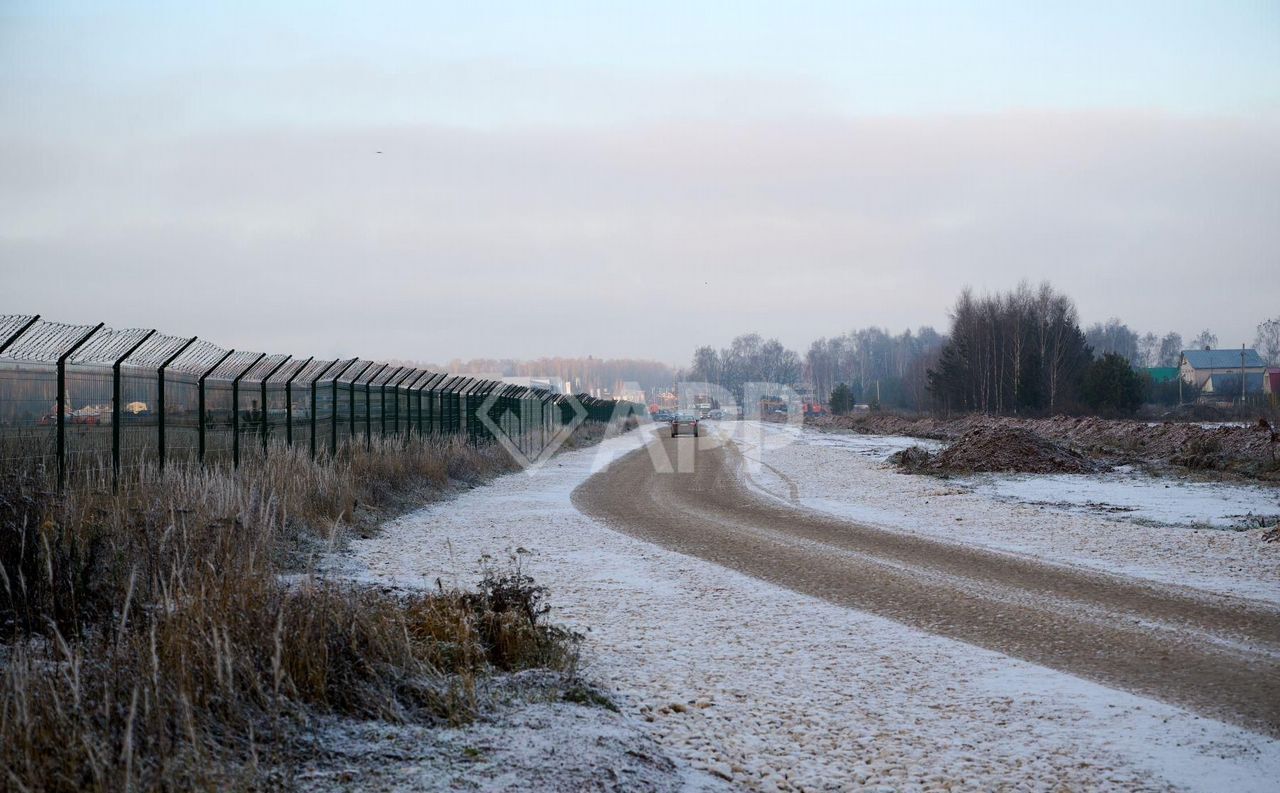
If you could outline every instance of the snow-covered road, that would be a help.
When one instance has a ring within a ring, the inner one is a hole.
[[[404,585],[473,584],[486,561],[512,555],[552,593],[556,619],[586,632],[586,672],[613,690],[624,710],[645,720],[673,755],[748,788],[846,789],[864,784],[895,789],[1117,789],[1271,790],[1280,774],[1280,742],[1185,711],[771,585],[619,534],[576,511],[569,495],[607,457],[635,449],[646,429],[590,449],[562,455],[535,475],[518,474],[387,524],[379,535],[353,545],[361,575]],[[860,484],[883,488],[911,479],[885,470],[873,459],[816,442],[786,447],[794,455],[768,453],[773,475],[805,492],[811,471],[837,460]],[[948,534],[957,541],[998,544],[1052,557],[1062,541],[1037,545],[1008,527],[996,538]],[[1126,545],[1113,538],[1102,551],[1069,533],[1073,557],[1104,566],[1121,564]],[[1222,575],[1207,561],[1197,581],[1212,588],[1274,598],[1274,590],[1244,586],[1247,576]],[[1154,577],[1178,572],[1164,556],[1138,559],[1137,568]],[[921,499],[915,495],[876,508],[910,517]],[[759,487],[774,487],[764,475]]]

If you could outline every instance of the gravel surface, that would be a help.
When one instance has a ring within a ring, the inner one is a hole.
[[[892,531],[802,509],[775,499],[760,499],[741,481],[744,459],[734,446],[663,437],[657,447],[674,459],[682,452],[695,452],[694,464],[684,473],[660,473],[644,451],[635,452],[586,482],[573,495],[576,506],[627,533],[832,602],[869,611],[934,632],[1185,705],[1259,729],[1280,732],[1280,608],[1152,584]]]
[[[684,765],[748,789],[983,789],[1271,790],[1280,770],[1280,744],[1270,738],[1173,707],[793,591],[613,531],[575,509],[569,494],[593,472],[594,451],[563,455],[536,476],[517,475],[390,523],[379,536],[354,543],[361,575],[398,584],[434,586],[437,578],[465,585],[475,580],[484,556],[518,555],[527,571],[552,590],[554,618],[586,632],[586,672],[611,689],[624,714],[639,720]],[[599,451],[619,453],[635,445],[636,434],[605,443]]]

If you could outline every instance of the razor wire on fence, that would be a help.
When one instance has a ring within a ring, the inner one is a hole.
[[[165,335],[150,329],[118,329],[44,321],[37,315],[0,315],[0,461],[6,468],[29,463],[55,473],[60,488],[73,472],[109,469],[116,483],[123,468],[149,464],[231,464],[284,449],[303,449],[313,459],[329,459],[356,443],[372,450],[375,438],[396,439],[419,437],[460,438],[473,445],[498,442],[525,460],[537,460],[581,420],[609,421],[617,406],[616,401],[361,359],[324,360],[228,349],[198,338]]]

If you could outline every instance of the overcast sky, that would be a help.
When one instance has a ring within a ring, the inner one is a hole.
[[[784,3],[596,3],[275,4],[4,2],[0,7],[0,311],[196,334],[239,349],[444,361],[454,357],[635,356],[686,364],[695,346],[753,330],[802,350],[811,339],[865,325],[945,327],[955,294],[1047,279],[1075,298],[1086,323],[1117,315],[1139,331],[1217,332],[1223,347],[1251,341],[1257,322],[1280,314],[1280,2],[1236,2]]]

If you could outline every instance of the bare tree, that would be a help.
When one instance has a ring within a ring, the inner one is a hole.
[[[1139,361],[1133,362],[1143,367],[1154,367],[1159,366],[1160,339],[1154,332],[1148,332],[1141,336],[1138,343],[1139,355]]]
[[[1212,349],[1217,347],[1218,343],[1218,337],[1209,330],[1205,329],[1196,337],[1192,343],[1192,348],[1197,349]]]
[[[1173,367],[1179,365],[1183,348],[1183,341],[1181,335],[1175,332],[1170,332],[1161,339],[1158,357],[1157,365],[1164,367]]]
[[[1105,323],[1095,323],[1085,333],[1086,340],[1092,349],[1095,356],[1099,358],[1107,354],[1117,354],[1124,358],[1132,365],[1140,363],[1139,336],[1119,319],[1113,317]]]
[[[1257,333],[1254,344],[1256,349],[1270,367],[1280,365],[1280,317],[1264,321],[1257,326]]]
[[[691,368],[693,378],[707,382],[720,384],[722,374],[721,370],[720,359],[715,350],[709,346],[703,346],[695,350]]]

